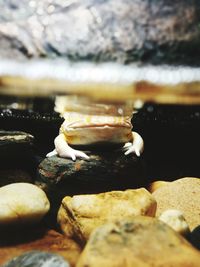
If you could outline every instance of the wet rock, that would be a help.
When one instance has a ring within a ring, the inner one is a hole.
[[[46,267],[44,266],[53,267],[70,267],[70,265],[60,256],[52,253],[46,252],[35,251],[31,251],[26,253],[25,253],[15,258],[4,265],[1,267],[14,267],[18,266],[23,267]]]
[[[0,133],[0,160],[4,160],[12,158],[10,157],[18,156],[18,158],[21,153],[22,155],[28,152],[30,153],[30,148],[32,148],[33,144],[34,138],[31,134],[23,132],[17,131],[7,131],[1,130]]]
[[[117,219],[119,220],[129,216],[139,215],[154,216],[156,209],[156,203],[154,199],[150,193],[144,188],[134,190],[116,191],[109,192],[93,195],[95,194],[85,195],[78,195],[71,197],[66,196],[62,201],[62,203],[58,213],[58,222],[62,230],[68,237],[75,238],[83,242],[87,241],[92,231],[99,226],[107,222],[113,221]]]
[[[17,131],[21,131],[25,133],[30,133],[34,138],[32,142],[34,142],[34,145],[40,153],[45,155],[44,150],[48,151],[49,147],[53,146],[53,141],[58,132],[63,120],[58,116],[60,115],[52,111],[46,112],[38,112],[39,107],[33,107],[39,105],[40,99],[29,98],[23,100],[19,98],[12,101],[18,102],[23,104],[21,105],[27,106],[26,110],[15,109],[11,108],[4,108],[0,109],[0,124],[2,129],[6,130],[5,135],[13,132],[12,134]],[[45,99],[42,104],[40,103],[45,110],[45,105],[48,106],[50,101],[47,98],[45,102]],[[32,109],[27,108],[32,105],[33,105]],[[20,153],[20,156],[23,156],[23,153]],[[8,97],[7,101],[11,101]],[[38,110],[37,111],[33,110],[34,109]]]
[[[31,178],[34,173],[36,168],[36,164],[34,152],[34,137],[30,134],[25,132],[17,131],[8,131],[0,130],[0,163],[1,161],[0,170],[0,185],[4,185],[9,183],[8,181],[12,182],[23,181],[29,182],[33,178]],[[16,172],[18,172],[20,177],[23,172],[26,177],[22,177],[22,180],[19,180],[19,177],[15,177]],[[8,175],[7,183],[6,183],[6,175]]]
[[[80,257],[78,262],[77,267],[98,267],[102,266],[107,267],[112,267],[116,266],[121,267],[127,267],[132,266],[143,267],[147,266],[152,267],[169,267],[167,266],[176,267],[186,267],[190,266],[195,267],[199,267],[200,257],[200,253],[193,247],[182,237],[165,224],[154,218],[148,217],[137,217],[130,219],[124,219],[115,223],[106,224],[98,228],[93,232]]]
[[[50,205],[45,193],[41,189],[36,186],[32,184],[26,183],[13,183],[0,188],[0,225],[6,226],[10,224],[22,224],[27,223],[32,224],[40,221],[46,214],[49,211]]]
[[[122,150],[120,149],[115,150],[108,148],[109,151],[101,152],[103,151],[84,151],[90,156],[90,160],[77,159],[75,162],[70,159],[66,159],[55,156],[44,159],[40,164],[38,168],[38,174],[36,180],[36,184],[43,188],[52,199],[53,197],[53,204],[58,198],[59,206],[63,197],[77,194],[94,193],[103,192],[113,190],[125,190],[123,189],[142,187],[147,182],[142,157],[138,158],[133,155],[125,156]]]
[[[156,63],[165,62],[198,64],[200,55],[199,50],[199,4],[198,0],[189,1],[185,0],[181,2],[177,0],[173,1],[151,1],[147,0],[143,1],[133,0],[120,1],[108,0],[81,0],[69,2],[64,2],[60,0],[34,2],[27,0],[21,1],[4,1],[0,6],[1,11],[0,20],[0,36],[1,40],[0,51],[1,57],[8,58],[16,58],[39,57],[43,56],[50,57],[66,57],[73,60],[116,61],[127,63],[139,60],[145,62],[150,61]]]

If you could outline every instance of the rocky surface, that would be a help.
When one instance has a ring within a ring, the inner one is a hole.
[[[83,243],[87,241],[92,231],[97,227],[107,222],[113,221],[117,219],[119,220],[129,216],[139,215],[154,216],[156,209],[156,203],[154,199],[146,189],[142,188],[141,189],[121,191],[114,191],[93,195],[95,194],[85,195],[79,195],[71,197],[65,197],[62,202],[61,206],[59,210],[57,219],[60,226],[62,230],[67,236],[72,237],[78,239]]]
[[[149,185],[148,190],[152,193],[159,188],[166,185],[170,183],[171,182],[163,181],[155,181],[153,182]]]
[[[34,251],[30,251],[30,252],[25,253],[13,259],[9,262],[2,266],[5,267],[14,267],[18,266],[23,267],[46,267],[44,266],[53,267],[70,267],[70,266],[61,256],[47,252]]]
[[[22,1],[0,1],[0,8],[1,12],[0,19],[0,36],[1,40],[0,51],[1,57],[6,58],[49,57],[65,57],[72,60],[117,61],[124,63],[128,63],[138,60],[145,62],[150,61],[154,63],[166,62],[173,63],[187,63],[194,64],[199,63],[199,46],[200,42],[199,23],[199,0],[184,0],[180,3],[178,0],[170,1],[151,1],[147,0],[143,1],[133,0],[120,1],[108,0],[81,0],[66,2],[60,0],[48,1],[36,1],[24,0]]]
[[[166,210],[162,213],[161,214],[158,219],[165,223],[177,232],[182,235],[186,237],[190,234],[190,232],[188,224],[184,217],[183,213],[181,211],[173,209],[170,209]]]
[[[159,105],[147,103],[134,116],[133,123],[135,131],[140,133],[144,140],[145,144],[145,148],[142,161],[144,162],[143,169],[146,173],[148,179],[147,183],[157,180],[167,180],[171,181],[178,178],[187,176],[200,177],[199,153],[200,119],[200,106],[179,105]],[[36,165],[44,158],[47,153],[53,149],[54,144],[53,140],[57,136],[62,120],[57,114],[49,113],[40,113],[27,110],[26,111],[9,109],[10,110],[0,109],[0,126],[8,131],[19,130],[31,133],[35,139],[35,145],[39,151],[36,152],[43,157],[38,158],[37,162],[32,165],[32,159],[27,162],[28,158],[27,154],[23,153],[18,154],[15,152],[16,156],[14,160],[9,161],[9,167],[21,158],[21,165],[24,169],[31,165],[31,169],[36,169]],[[5,166],[5,161],[2,162],[1,168]],[[3,175],[1,179],[5,179]],[[4,156],[1,157],[3,161]]]
[[[1,162],[11,166],[15,163],[15,159],[19,158],[19,157],[24,160],[25,160],[27,156],[30,159],[32,153],[34,138],[31,134],[19,131],[8,131],[0,130],[0,158]],[[10,162],[8,164],[7,160],[8,161]]]
[[[189,225],[191,231],[200,224],[200,178],[189,177],[185,177],[174,181],[155,190],[152,195],[156,198],[157,204],[156,216],[160,216],[162,212],[168,209],[176,209],[181,211]]]
[[[27,223],[32,224],[38,222],[46,215],[50,208],[50,205],[45,193],[41,189],[34,185],[29,183],[13,183],[0,188],[0,225],[8,226],[10,224],[22,224]]]
[[[68,263],[69,261],[70,266],[75,266],[79,256],[81,250],[78,244],[74,241],[61,234],[57,231],[53,229],[49,229],[46,224],[40,224],[39,227],[11,229],[8,231],[1,232],[0,247],[0,262],[1,266],[7,262],[8,262],[14,258],[29,251],[38,251],[43,252],[41,251],[53,253],[59,255],[64,258]],[[19,264],[20,267],[22,266]]]
[[[0,108],[0,122],[1,128],[5,130],[4,135],[13,135],[14,137],[16,131],[16,136],[21,130],[25,134],[31,133],[34,138],[32,141],[37,149],[37,154],[44,154],[43,150],[53,146],[53,141],[59,130],[59,128],[62,123],[63,119],[60,118],[58,113],[53,112],[53,106],[51,109],[49,106],[49,99],[34,99],[30,98],[26,99],[18,98],[13,100],[8,97],[5,97],[8,103],[20,103],[28,108],[25,110],[21,109],[7,108]],[[23,159],[23,148],[21,143],[21,147],[17,148],[22,151],[20,155]],[[28,109],[30,104],[33,108]],[[42,112],[42,107],[46,111]],[[19,159],[19,154],[17,154],[17,155]],[[50,100],[53,102],[53,99]],[[27,154],[24,156],[27,157]]]
[[[0,163],[1,161],[0,168],[0,185],[3,186],[10,183],[19,182],[32,182],[33,178],[36,168],[36,164],[34,152],[34,136],[26,132],[18,131],[13,130],[13,131],[0,130]],[[1,123],[1,128],[4,128],[4,124]]]
[[[40,164],[38,168],[38,174],[36,178],[36,185],[40,186],[47,194],[51,202],[52,209],[53,208],[59,207],[62,199],[66,196],[70,196],[80,194],[96,193],[114,190],[122,190],[130,188],[135,188],[144,186],[147,182],[147,176],[146,178],[142,158],[138,158],[133,155],[125,156],[123,150],[112,150],[103,152],[99,151],[85,151],[91,158],[88,160],[77,159],[75,162],[70,159],[64,159],[56,156],[44,159]]]
[[[165,224],[153,218],[147,217],[136,217],[129,220],[125,219],[115,223],[106,224],[96,229],[92,234],[78,261],[77,267],[98,267],[102,266],[107,267],[128,267],[132,266],[143,267],[170,267],[198,267],[200,260],[200,253],[194,248],[183,238]]]

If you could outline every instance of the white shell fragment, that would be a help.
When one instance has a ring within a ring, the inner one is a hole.
[[[159,220],[160,220],[167,224],[177,232],[182,235],[185,235],[189,233],[190,231],[188,224],[186,221],[182,212],[178,210],[172,209],[170,209],[165,211],[160,215]]]
[[[28,183],[13,183],[0,188],[0,225],[8,224],[33,223],[40,221],[49,210],[50,206],[49,200],[43,190],[36,186],[32,184]]]

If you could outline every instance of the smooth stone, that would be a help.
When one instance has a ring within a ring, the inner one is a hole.
[[[73,240],[68,238],[59,232],[51,228],[49,229],[44,221],[38,225],[34,225],[27,227],[22,227],[18,228],[14,227],[7,229],[7,231],[1,231],[0,246],[0,266],[8,262],[12,259],[16,257],[29,251],[44,251],[59,255],[67,261],[71,266],[75,266],[76,263],[80,255],[81,251],[81,247]]]
[[[69,263],[64,260],[61,256],[52,253],[46,252],[35,251],[31,251],[26,253],[25,253],[13,259],[7,263],[2,266],[3,267],[14,267],[18,266],[23,267],[65,267],[70,267]]]
[[[138,267],[189,267],[199,267],[200,259],[200,253],[181,236],[165,224],[154,218],[137,216],[131,219],[123,219],[114,223],[108,223],[96,229],[91,235],[80,257],[76,266],[81,267],[127,267],[137,266]]]
[[[1,15],[0,16],[0,36],[1,40],[0,51],[1,58],[13,58],[17,59],[35,57],[65,57],[71,60],[115,61],[124,63],[128,63],[136,61],[159,63],[166,63],[166,62],[178,64],[184,63],[199,64],[199,48],[200,44],[198,22],[199,24],[199,4],[198,0],[192,1],[182,0],[181,3],[177,0],[171,1],[162,0],[158,1],[118,0],[101,1],[97,0],[78,0],[74,2],[52,1],[44,0],[38,4],[37,0],[34,4],[28,0],[24,0],[10,4],[7,1],[0,4]]]
[[[156,216],[160,216],[165,210],[172,209],[180,210],[183,214],[188,224],[191,231],[200,224],[200,178],[190,177],[186,177],[174,181],[161,187],[154,191],[152,195],[155,197],[157,204]]]
[[[57,221],[65,235],[71,238],[77,239],[83,243],[87,241],[92,231],[99,226],[107,222],[123,219],[125,217],[129,217],[138,215],[155,216],[156,208],[156,201],[148,191],[143,188],[138,189],[121,191],[114,191],[97,194],[77,195],[72,197],[66,196],[62,201],[61,207],[58,212]]]
[[[24,223],[28,223],[30,224],[38,222],[46,215],[50,208],[50,204],[45,192],[36,186],[32,184],[28,183],[13,183],[0,188],[0,225],[19,224]]]

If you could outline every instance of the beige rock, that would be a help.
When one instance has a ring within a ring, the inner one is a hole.
[[[152,183],[151,183],[148,189],[150,189],[148,190],[152,193],[159,188],[166,185],[170,183],[171,182],[165,181],[156,181]]]
[[[190,233],[189,227],[187,222],[181,211],[173,209],[170,209],[165,211],[159,216],[159,220],[160,220],[167,224],[171,227],[177,232],[182,235],[185,236]]]
[[[155,218],[136,216],[134,218],[127,220],[126,219],[115,223],[108,223],[97,228],[91,235],[77,263],[76,267],[131,267],[135,266],[140,267],[200,267],[200,252],[193,247],[180,235],[165,224]]]
[[[192,230],[200,224],[200,178],[185,177],[187,178],[182,178],[174,181],[166,185],[159,188],[153,192],[153,196],[154,196],[157,202],[157,207],[156,216],[160,216],[162,212],[168,209],[175,209],[180,210],[183,214],[188,224],[189,224],[190,230]]]
[[[49,211],[50,205],[45,193],[41,189],[34,185],[29,183],[13,183],[0,188],[0,224],[2,225],[12,223],[32,223],[40,221],[45,214]]]
[[[115,191],[97,194],[85,195],[78,195],[71,197],[65,197],[62,202],[61,206],[59,210],[57,219],[60,226],[63,232],[68,236],[77,238],[83,242],[84,242],[88,239],[91,232],[97,227],[105,223],[106,222],[124,218],[125,216],[142,215],[154,216],[156,208],[156,203],[154,199],[150,193],[146,189],[142,188],[140,189],[121,191]]]

